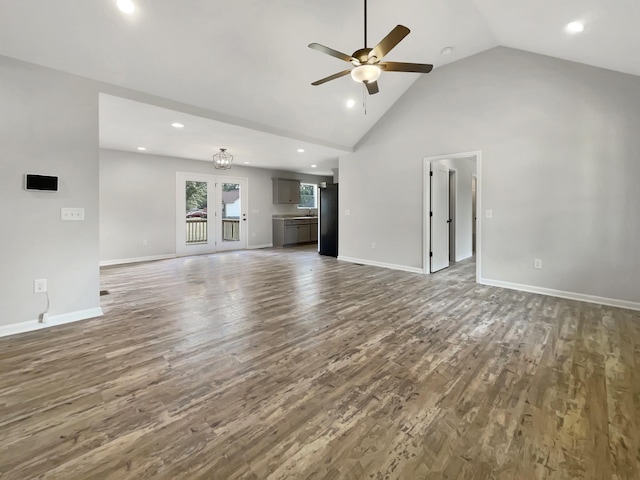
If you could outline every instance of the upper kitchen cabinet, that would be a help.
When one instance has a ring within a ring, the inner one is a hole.
[[[273,204],[300,204],[300,180],[290,179],[273,178]]]

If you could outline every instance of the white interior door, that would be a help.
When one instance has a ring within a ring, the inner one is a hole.
[[[449,266],[449,169],[443,166],[436,164],[432,164],[431,171],[431,240],[430,267],[430,272],[436,272]]]
[[[211,219],[210,206],[215,204],[216,193],[215,182],[215,176],[178,172],[176,178],[176,253],[180,256],[196,255],[216,252],[216,239],[215,222]]]
[[[216,183],[216,202],[217,208],[215,213],[216,231],[216,247],[218,251],[243,249],[247,248],[247,180],[242,178],[228,177],[218,177]]]

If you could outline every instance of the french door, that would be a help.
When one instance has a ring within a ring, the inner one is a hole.
[[[176,254],[182,256],[204,254],[227,250],[245,249],[247,245],[247,180],[242,178],[178,172],[176,176]]]

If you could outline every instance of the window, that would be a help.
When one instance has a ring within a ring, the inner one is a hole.
[[[317,208],[317,187],[315,184],[301,183],[300,186],[300,203],[298,204],[298,208],[311,209]]]

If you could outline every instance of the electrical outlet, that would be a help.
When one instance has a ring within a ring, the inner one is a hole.
[[[142,245],[144,246],[148,246],[148,240],[144,239],[142,241]]]
[[[61,208],[61,220],[66,221],[84,221],[84,208]]]
[[[535,258],[534,261],[534,268],[537,269],[541,269],[543,268],[542,263],[542,259]]]
[[[350,209],[345,209],[345,216],[350,216],[351,214],[351,213]]]
[[[35,280],[34,281],[34,293],[46,293],[47,291],[47,280],[45,279],[37,279]]]
[[[374,249],[376,248],[376,243],[374,242],[371,243],[371,248]]]

